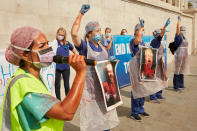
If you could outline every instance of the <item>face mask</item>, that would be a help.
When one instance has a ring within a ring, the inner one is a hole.
[[[180,33],[184,38],[186,34],[186,32],[185,31],[181,31]]]
[[[41,61],[37,62],[32,62],[35,67],[40,69],[41,68],[47,67],[50,66],[53,61],[54,51],[53,53],[52,47],[48,47],[48,48],[38,51],[32,50],[32,51],[37,53],[39,57],[39,60]]]
[[[123,32],[123,35],[127,35],[126,31],[124,34]]]
[[[10,45],[17,49],[26,51],[30,51],[34,52],[38,54],[40,62],[39,60],[39,62],[35,62],[27,61],[34,64],[32,65],[36,66],[35,67],[40,69],[41,68],[50,66],[50,65],[53,61],[54,52],[53,51],[52,47],[49,47],[45,49],[39,51],[35,50],[32,50],[20,47],[14,45]],[[14,54],[18,56],[16,57],[21,57],[16,54]]]
[[[99,34],[95,34],[94,38],[92,39],[97,43],[101,40],[102,36]]]
[[[110,37],[111,34],[110,33],[106,33],[106,37]]]
[[[60,42],[61,41],[64,39],[64,36],[58,35],[57,38]]]

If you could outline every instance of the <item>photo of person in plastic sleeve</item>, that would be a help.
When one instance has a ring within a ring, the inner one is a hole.
[[[115,73],[114,73],[112,64],[109,62],[108,61],[105,65],[104,70],[105,73],[104,73],[106,77],[106,80],[103,82],[102,82],[104,90],[105,100],[106,98],[107,107],[108,107],[115,104],[120,101],[120,98],[117,85],[116,82]]]
[[[144,47],[142,47],[141,54],[141,69],[140,78],[143,80],[156,80],[156,61],[157,63],[156,58],[157,51],[156,49],[152,49]]]

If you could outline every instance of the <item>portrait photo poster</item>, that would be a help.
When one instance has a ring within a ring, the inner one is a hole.
[[[142,46],[141,45],[140,60],[140,80],[143,81],[154,81],[158,80],[156,78],[157,60],[157,54],[158,50],[154,48],[150,48]]]
[[[105,105],[107,111],[109,111],[115,108],[123,103],[121,97],[118,83],[116,73],[116,68],[119,61],[118,60],[112,61],[114,62],[107,60],[103,60],[105,61],[98,61],[96,66],[95,67],[96,72],[100,83],[102,92]]]

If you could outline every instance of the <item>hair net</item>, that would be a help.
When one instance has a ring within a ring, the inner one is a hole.
[[[92,21],[88,23],[85,28],[86,32],[87,35],[90,31],[96,30],[101,28],[100,27],[100,26],[98,22],[96,21]]]
[[[5,55],[6,60],[10,63],[18,66],[20,62],[21,58],[18,56],[20,52],[24,52],[24,49],[28,49],[32,43],[34,39],[36,39],[41,32],[40,30],[30,27],[20,27],[22,28],[17,28],[12,34],[10,40],[11,44],[9,46],[6,50]],[[19,49],[20,48],[22,49]]]
[[[154,37],[158,37],[161,32],[161,30],[160,29],[156,29],[155,31],[154,29],[153,35]]]

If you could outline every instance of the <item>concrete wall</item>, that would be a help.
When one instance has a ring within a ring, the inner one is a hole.
[[[193,34],[192,38],[192,42],[193,44],[191,48],[193,49],[192,53],[197,53],[197,9],[195,8],[191,8],[193,9],[183,10],[185,11],[182,11],[186,13],[194,16],[193,21],[192,28],[192,33],[193,31],[192,35]]]
[[[4,0],[0,0],[0,48],[2,49],[6,48],[9,41],[10,36],[15,28],[27,25],[35,27],[43,31],[47,36],[49,40],[54,40],[57,28],[61,26],[65,27],[68,33],[68,40],[71,41],[70,32],[73,23],[80,9],[82,4],[88,3],[88,0]],[[100,22],[103,33],[106,26],[112,27],[112,34],[119,34],[122,28],[126,28],[129,33],[133,35],[134,31],[134,27],[138,22],[138,17],[144,18],[145,22],[145,35],[152,35],[152,31],[157,28],[162,28],[166,21],[169,16],[171,18],[170,31],[167,35],[169,42],[173,41],[176,29],[177,17],[179,15],[182,13],[179,7],[172,6],[172,4],[166,3],[164,1],[156,0],[89,0],[91,6],[91,10],[85,15],[82,21],[80,32],[81,37],[83,37],[85,24],[92,20],[96,20]],[[182,25],[186,26],[187,30],[187,37],[190,44],[189,53],[191,53],[192,33],[192,22],[193,16],[189,15],[182,14]],[[169,63],[172,59],[170,54],[169,57]]]

